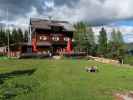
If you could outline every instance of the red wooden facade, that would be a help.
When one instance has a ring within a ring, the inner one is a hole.
[[[73,26],[67,22],[63,21],[46,20],[38,19],[31,19],[30,23],[32,36],[32,39],[36,39],[36,44],[37,52],[43,53],[48,52],[57,53],[61,52],[65,50],[67,45],[67,41],[68,41],[70,37],[72,39],[73,38],[73,34],[74,30]]]
[[[17,44],[17,48],[15,47],[16,45],[11,46],[10,51],[14,53],[11,54],[18,54],[13,52],[19,52],[19,54],[24,54],[26,53],[28,54],[32,53],[45,54],[50,52],[54,54],[59,54],[57,53],[63,52],[65,51],[67,47],[67,43],[69,39],[73,39],[73,37],[74,29],[72,25],[65,21],[46,20],[44,19],[31,19],[30,22],[30,26],[29,30],[31,34],[30,35],[29,37],[31,37],[29,41],[27,43],[23,43]]]
[[[46,52],[50,51],[55,53],[58,52],[62,51],[66,48],[67,44],[67,41],[70,39],[68,38],[72,38],[72,36],[67,36],[67,34],[72,34],[74,33],[60,32],[56,32],[58,33],[52,32],[54,33],[51,32],[47,33],[46,31],[46,34],[44,29],[44,33],[42,32],[40,33],[36,32],[32,38],[35,38],[36,40],[36,44],[38,52],[45,52],[46,50]]]

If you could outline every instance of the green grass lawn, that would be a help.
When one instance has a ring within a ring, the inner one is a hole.
[[[133,68],[126,66],[103,64],[92,61],[82,60],[41,60],[37,59],[29,60],[25,59],[27,60],[1,60],[0,63],[0,73],[7,73],[13,71],[19,70],[23,70],[35,68],[38,69],[31,75],[20,75],[9,78],[4,79],[3,83],[0,84],[0,99],[6,100],[113,100],[113,94],[119,92],[123,92],[133,90]],[[84,70],[86,66],[90,66],[92,65],[97,65],[99,69],[99,72],[95,73],[88,73]]]

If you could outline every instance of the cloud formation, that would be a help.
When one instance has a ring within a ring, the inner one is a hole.
[[[97,25],[95,26],[102,25],[114,25],[112,26],[118,25],[116,22],[126,21],[130,22],[130,25],[131,26],[133,22],[133,11],[132,13],[133,7],[133,0],[0,0],[0,23],[7,23],[7,8],[8,10],[8,23],[11,24],[19,25],[23,26],[28,25],[29,21],[29,18],[32,17],[46,18],[46,16],[52,16],[53,19],[64,20],[71,21],[69,22],[85,21],[93,25]],[[130,33],[133,32],[133,27],[132,29],[129,29],[127,26],[126,32],[124,31],[126,34],[129,30],[131,30]],[[119,25],[120,26],[125,23],[119,23]],[[125,24],[127,24],[129,25],[128,23]]]
[[[133,17],[133,11],[132,13],[133,7],[133,0],[91,0],[0,0],[0,21],[6,20],[5,18],[7,8],[9,11],[9,20],[12,21],[16,20],[21,18],[27,20],[26,18],[29,16],[32,17],[41,17],[49,15],[53,17],[55,19],[61,19],[68,20],[73,22],[82,20],[90,22],[92,24],[97,25],[104,24],[119,20],[125,20],[132,19]]]

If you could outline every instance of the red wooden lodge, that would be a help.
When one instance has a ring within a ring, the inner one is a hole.
[[[11,53],[11,56],[16,56],[16,54],[20,55],[29,54],[41,54],[39,55],[51,53],[54,54],[58,54],[64,52],[66,52],[68,47],[68,41],[72,43],[70,40],[73,40],[73,37],[74,29],[72,25],[66,21],[47,20],[45,19],[36,19],[32,18],[34,19],[30,19],[30,27],[29,29],[31,34],[29,36],[29,41],[26,43],[20,43],[17,48],[14,48],[14,45],[11,45],[10,49]],[[71,49],[72,51],[72,46],[68,49]]]

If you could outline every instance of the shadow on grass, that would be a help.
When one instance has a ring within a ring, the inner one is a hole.
[[[38,84],[33,82],[35,82],[34,78],[32,83],[27,82],[30,80],[28,80],[25,82],[22,81],[21,83],[21,81],[18,83],[19,82],[15,83],[8,84],[4,81],[7,80],[7,82],[9,78],[14,78],[20,76],[25,76],[23,75],[29,76],[33,74],[36,70],[37,69],[29,69],[25,70],[20,70],[14,71],[7,73],[0,74],[0,86],[1,84],[0,89],[0,100],[11,100],[18,95],[22,94],[26,94],[31,92],[35,89],[33,88],[39,85]],[[35,86],[32,86],[33,85]]]
[[[6,79],[18,76],[23,75],[31,75],[37,70],[35,69],[29,69],[25,70],[18,70],[6,73],[4,73],[0,74],[0,84],[3,84],[5,79]]]

